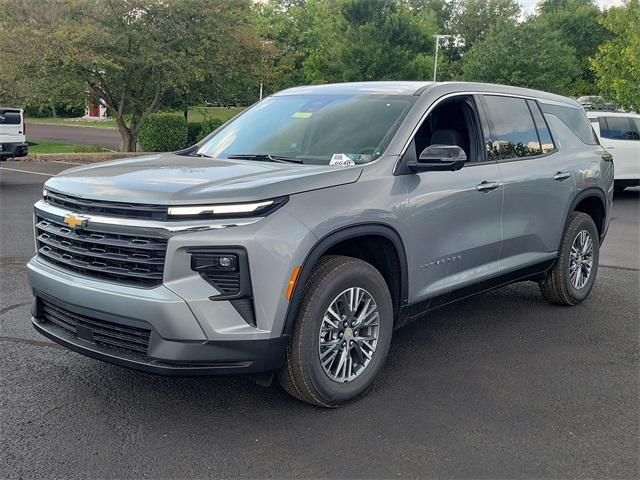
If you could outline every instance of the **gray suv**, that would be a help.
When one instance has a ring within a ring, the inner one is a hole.
[[[269,380],[275,375],[288,392],[306,402],[333,408],[364,392],[382,367],[395,329],[437,307],[510,282],[528,280],[538,282],[545,298],[556,305],[575,305],[586,299],[596,279],[599,247],[607,231],[612,200],[614,171],[611,156],[601,147],[580,105],[570,99],[534,90],[475,83],[373,82],[300,87],[282,91],[254,105],[188,150],[71,169],[46,182],[42,200],[35,205],[36,256],[27,264],[35,299],[31,319],[37,331],[72,350],[108,362],[153,373],[174,375],[252,373]]]

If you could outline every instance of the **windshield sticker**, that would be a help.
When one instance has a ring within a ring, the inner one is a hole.
[[[292,118],[307,118],[311,117],[313,113],[311,112],[296,112],[292,114]]]
[[[333,154],[333,155],[330,161],[329,165],[342,166],[351,166],[355,165],[355,163],[348,155],[344,154]]]

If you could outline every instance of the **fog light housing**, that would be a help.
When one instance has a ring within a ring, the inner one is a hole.
[[[255,314],[253,304],[251,283],[247,253],[243,247],[196,247],[186,250],[191,256],[191,269],[196,272],[219,293],[208,298],[213,301],[228,300],[249,325],[256,326]]]

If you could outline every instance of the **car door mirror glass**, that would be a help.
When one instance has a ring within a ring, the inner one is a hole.
[[[452,145],[430,145],[421,152],[417,161],[408,166],[415,171],[429,171],[458,170],[462,168],[467,161],[467,157],[464,151],[461,147]]]

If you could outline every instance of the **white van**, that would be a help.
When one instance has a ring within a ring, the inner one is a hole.
[[[587,115],[603,147],[609,151],[614,158],[615,174],[615,191],[621,191],[628,187],[640,185],[640,114],[604,111],[587,111]]]
[[[28,148],[25,135],[26,135],[23,110],[18,108],[0,107],[0,161],[8,158],[17,157],[21,157],[27,155]]]

